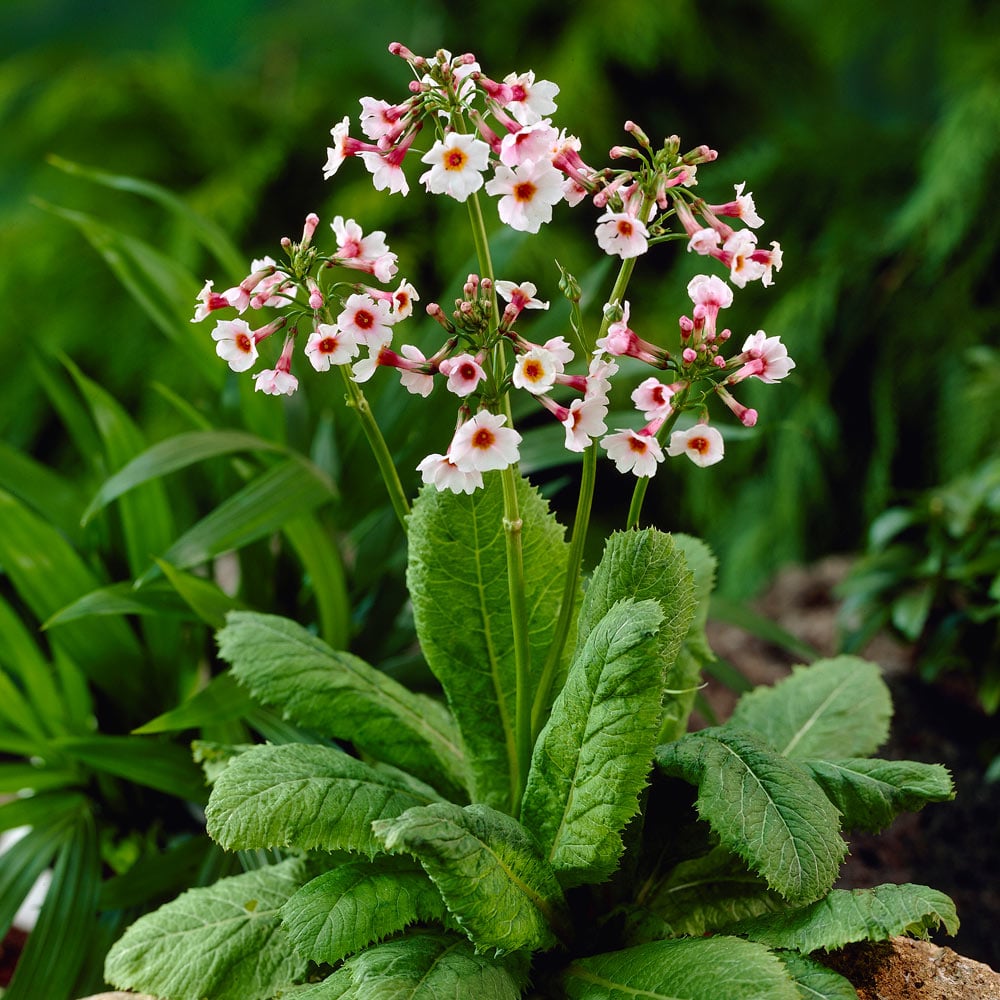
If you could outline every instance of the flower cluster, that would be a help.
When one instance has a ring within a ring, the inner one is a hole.
[[[472,55],[420,57],[396,43],[389,50],[405,59],[415,74],[406,99],[397,103],[362,97],[360,127],[366,139],[351,137],[348,116],[333,127],[323,175],[332,178],[349,158],[361,158],[377,190],[406,195],[410,186],[403,166],[415,157],[425,168],[418,178],[427,192],[465,201],[483,193],[495,197],[501,223],[535,234],[562,201],[572,207],[588,200],[599,210],[594,236],[600,249],[625,261],[668,239],[685,239],[688,250],[716,261],[725,276],[698,274],[688,283],[692,314],[679,317],[679,343],[673,351],[641,338],[630,326],[630,305],[621,282],[603,312],[600,335],[589,349],[577,323],[577,351],[561,335],[537,344],[521,331],[523,313],[548,308],[532,281],[495,280],[491,274],[470,275],[451,311],[432,301],[425,310],[444,329],[446,340],[430,358],[412,344],[393,345],[396,325],[411,316],[419,293],[406,279],[389,291],[399,267],[382,231],[365,234],[358,222],[338,216],[330,223],[336,249],[323,253],[314,242],[319,217],[308,215],[300,241],[282,240],[287,261],[256,260],[241,284],[218,294],[207,281],[198,298],[193,322],[226,308],[239,316],[216,321],[216,352],[238,373],[254,367],[261,341],[284,329],[284,343],[274,367],[254,374],[256,389],[270,394],[292,394],[299,384],[291,371],[294,345],[301,329],[306,335],[304,354],[318,372],[339,366],[354,384],[369,381],[381,366],[396,369],[406,390],[427,397],[439,381],[459,399],[455,432],[445,452],[428,455],[418,466],[425,480],[441,489],[470,493],[482,485],[482,474],[518,462],[521,436],[510,424],[509,392],[526,391],[564,426],[566,448],[580,453],[598,439],[620,471],[651,477],[665,456],[685,455],[701,467],[723,458],[723,435],[708,423],[708,399],[717,398],[747,427],[754,426],[758,413],[736,401],[730,389],[750,377],[769,383],[782,379],[794,366],[779,338],[760,331],[747,337],[740,352],[725,356],[732,331],[720,328],[718,317],[733,302],[733,289],[756,280],[768,286],[783,263],[779,244],[759,250],[753,230],[764,224],[742,183],[731,201],[711,205],[695,195],[699,167],[716,159],[716,152],[702,145],[682,155],[675,135],[656,150],[637,124],[625,123],[633,144],[610,149],[612,165],[598,169],[583,162],[580,140],[551,124],[558,87],[529,73],[508,75],[500,82],[487,78]],[[605,422],[617,357],[637,358],[665,375],[645,379],[631,395],[646,424],[639,429],[619,428],[610,434]],[[244,317],[265,307],[280,316],[254,329]],[[563,288],[576,309],[580,298],[572,277],[564,274]],[[374,283],[343,280],[336,269],[362,272]],[[582,372],[572,375],[567,369],[581,353],[588,357]],[[682,412],[695,415],[687,429],[674,428]],[[416,146],[421,133],[431,140],[424,152]]]

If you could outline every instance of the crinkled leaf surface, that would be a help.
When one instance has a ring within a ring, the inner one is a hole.
[[[492,948],[505,952],[552,947],[566,916],[562,891],[551,866],[542,858],[537,843],[528,831],[511,817],[482,804],[463,807],[444,802],[409,810],[397,818],[373,824],[375,835],[389,851],[412,853],[436,885],[448,909],[479,949]]]
[[[646,782],[658,731],[664,665],[657,652],[657,633],[664,616],[658,601],[618,600],[581,645],[549,718],[536,743],[522,803],[521,821],[535,834],[564,887],[604,880],[616,869],[623,847],[621,831],[639,808],[638,795]]]
[[[799,991],[802,1000],[857,1000],[858,994],[850,982],[838,973],[807,956],[790,951],[778,951],[777,955],[784,965]]]
[[[871,889],[835,890],[808,906],[762,916],[736,924],[729,930],[775,948],[786,948],[806,953],[821,949],[832,950],[857,941],[878,941],[902,934],[925,935],[943,925],[948,934],[955,934],[960,926],[954,904],[948,896],[928,887],[908,883],[900,885],[883,885]]]
[[[847,847],[839,835],[839,814],[803,767],[775,752],[755,734],[726,726],[699,731],[656,750],[656,759],[662,770],[698,785],[697,809],[700,817],[711,825],[724,847],[745,860],[751,869],[764,877],[770,887],[792,902],[809,902],[822,896],[833,884]]]
[[[208,833],[221,845],[231,850],[289,846],[305,849],[350,850],[375,854],[382,846],[372,837],[371,822],[395,816],[416,805],[426,805],[432,797],[415,795],[411,783],[387,770],[378,770],[338,750],[318,745],[290,744],[278,746],[258,746],[231,759],[216,780],[206,813]]]
[[[471,798],[501,809],[510,809],[517,766],[514,730],[516,685],[514,648],[503,524],[503,495],[499,474],[486,474],[485,487],[470,496],[424,488],[415,504],[409,523],[409,562],[407,578],[417,632],[428,664],[441,683],[468,750],[472,779]],[[520,479],[516,490],[523,524],[522,539],[532,691],[538,680],[557,623],[568,551],[562,529],[536,491]]]
[[[286,718],[328,736],[352,741],[358,748],[383,761],[406,770],[461,798],[468,780],[459,732],[446,707],[428,697],[413,692],[352,654],[335,650],[294,622],[278,616],[241,612],[228,615],[226,627],[217,634],[221,657],[231,663],[235,678],[250,689],[257,700],[282,710]]]
[[[679,864],[660,882],[642,889],[636,903],[627,914],[627,940],[634,944],[684,935],[697,936],[718,931],[739,920],[787,906],[778,894],[771,891],[763,879],[749,871],[741,860],[720,847],[703,856]]]
[[[766,948],[736,939],[721,937],[654,942],[581,960],[570,966],[564,978],[566,996],[571,1000],[634,1000],[639,997],[659,1000],[800,1000],[799,994],[779,959]]]
[[[928,803],[954,799],[954,789],[947,769],[937,764],[863,758],[836,761],[803,761],[804,765],[842,815],[844,829],[876,832],[888,826],[899,812],[916,811]]]
[[[355,861],[337,867],[308,882],[291,897],[282,909],[282,921],[296,951],[314,961],[334,964],[349,955],[402,930],[416,921],[440,920],[444,913],[444,904],[439,893],[418,863],[408,858],[381,856],[369,862]]]
[[[305,862],[297,859],[221,880],[209,887],[192,889],[132,925],[110,951],[105,964],[105,978],[119,988],[151,993],[164,1000],[269,1000],[278,989],[303,977],[308,961],[294,952],[279,920],[279,909],[304,878]]]
[[[527,978],[527,960],[522,954],[499,958],[483,953],[478,955],[470,943],[458,935],[446,933],[421,933],[407,935],[362,952],[350,960],[335,974],[319,984],[289,993],[289,1000],[519,1000]]]
[[[793,668],[791,675],[772,687],[758,687],[741,698],[730,720],[733,726],[754,730],[783,755],[797,759],[837,759],[871,756],[886,739],[892,710],[890,694],[877,665],[853,656],[840,656]]]

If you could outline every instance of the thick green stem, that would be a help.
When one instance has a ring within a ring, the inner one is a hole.
[[[388,447],[375,419],[368,401],[363,392],[355,382],[350,379],[346,366],[339,366],[348,394],[347,403],[357,414],[378,466],[394,510],[405,534],[407,527],[407,518],[410,512],[410,506]]]

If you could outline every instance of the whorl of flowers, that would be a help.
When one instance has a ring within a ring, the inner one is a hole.
[[[389,50],[407,61],[414,74],[407,97],[397,103],[362,97],[360,123],[364,139],[353,137],[348,116],[333,126],[323,176],[334,177],[348,159],[360,158],[377,190],[406,196],[410,186],[405,170],[424,168],[417,178],[427,192],[465,201],[482,193],[494,197],[500,222],[533,234],[553,218],[554,209],[590,203],[596,208],[595,239],[601,251],[625,260],[645,254],[656,244],[681,238],[689,251],[713,261],[718,274],[696,274],[689,283],[690,314],[678,317],[679,342],[668,348],[643,338],[630,327],[630,303],[624,298],[605,304],[601,335],[580,373],[567,371],[578,355],[563,336],[533,343],[524,314],[549,308],[532,281],[495,280],[491,275],[470,275],[450,310],[432,301],[425,310],[444,329],[444,342],[429,358],[412,344],[393,348],[397,325],[411,316],[420,294],[405,278],[394,288],[399,264],[382,231],[365,233],[355,220],[337,216],[329,223],[333,246],[323,251],[314,242],[320,219],[309,214],[300,241],[282,240],[286,261],[256,260],[241,283],[218,294],[209,280],[198,296],[193,322],[228,309],[212,333],[219,356],[236,372],[246,372],[258,362],[260,343],[281,329],[286,335],[275,367],[254,374],[256,390],[291,395],[299,384],[291,371],[294,344],[302,336],[305,356],[317,372],[340,366],[356,384],[372,379],[380,367],[395,368],[406,390],[426,397],[438,383],[458,398],[456,428],[445,452],[428,456],[418,465],[426,482],[457,492],[471,492],[482,485],[482,474],[518,462],[519,433],[510,426],[505,396],[515,389],[530,394],[564,426],[566,448],[581,452],[598,438],[620,471],[651,477],[666,455],[684,454],[701,467],[723,458],[723,435],[708,423],[708,400],[716,396],[747,428],[756,424],[757,412],[737,402],[730,390],[748,377],[771,384],[795,367],[780,339],[759,331],[747,337],[739,353],[726,353],[732,335],[717,319],[733,300],[733,290],[755,280],[769,286],[783,263],[779,243],[760,249],[754,230],[762,225],[751,194],[738,183],[732,200],[712,205],[694,194],[700,167],[716,159],[716,152],[703,145],[681,154],[679,138],[671,135],[657,150],[637,124],[624,124],[631,143],[610,149],[611,165],[595,169],[581,158],[581,141],[551,123],[559,87],[528,72],[490,80],[470,53],[454,57],[444,49],[425,59],[394,43]],[[631,394],[646,423],[640,429],[607,428],[608,399],[617,357],[634,357],[658,370]],[[246,317],[261,309],[278,310],[279,317],[254,328]],[[564,273],[559,287],[575,305],[581,297],[573,277]],[[674,430],[682,412],[694,415],[694,424]],[[368,281],[347,281],[343,271],[361,272]]]

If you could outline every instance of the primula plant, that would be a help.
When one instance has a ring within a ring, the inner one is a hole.
[[[443,329],[441,346],[429,355],[397,338],[426,292],[401,279],[385,235],[339,215],[332,220],[333,247],[322,246],[319,217],[309,215],[300,241],[283,240],[284,260],[256,260],[247,279],[222,293],[206,282],[193,319],[214,318],[217,352],[235,372],[250,372],[277,333],[283,344],[253,376],[257,390],[281,396],[298,390],[292,362],[339,373],[409,540],[408,584],[419,646],[444,698],[419,694],[285,618],[233,611],[218,636],[221,657],[256,700],[317,735],[312,743],[195,747],[212,785],[207,832],[227,850],[276,850],[282,860],[189,892],[134,924],[109,954],[105,975],[115,984],[173,1000],[388,998],[646,997],[741,998],[854,997],[851,985],[809,955],[847,942],[958,927],[950,899],[921,885],[832,890],[846,847],[841,831],[881,829],[899,812],[951,797],[951,780],[940,766],[871,759],[886,736],[892,706],[876,666],[846,656],[798,668],[780,686],[746,694],[725,725],[687,733],[701,668],[712,657],[704,631],[715,561],[701,541],[639,526],[645,487],[665,457],[684,455],[703,468],[723,459],[724,441],[711,409],[719,401],[747,428],[758,419],[732,392],[745,379],[777,383],[795,367],[779,337],[753,331],[736,350],[718,315],[748,281],[770,284],[782,261],[778,243],[759,249],[753,230],[763,224],[743,183],[732,199],[709,203],[694,192],[716,153],[703,145],[683,154],[677,136],[657,146],[632,122],[604,168],[587,164],[578,140],[551,124],[558,87],[529,73],[489,79],[471,55],[423,58],[393,44],[414,73],[407,98],[395,104],[363,97],[360,140],[345,117],[333,130],[324,171],[328,178],[360,158],[378,190],[406,196],[414,170],[426,192],[466,203],[478,265],[447,308],[433,301],[424,308]],[[599,316],[586,318],[577,279],[554,265],[567,313],[565,336],[532,340],[531,317],[548,306],[545,276],[495,275],[481,193],[495,197],[500,224],[534,234],[565,206],[596,212],[596,248],[622,262]],[[425,484],[412,507],[361,385],[394,367],[408,392],[455,394],[455,428],[427,429],[438,448],[418,464]],[[520,434],[512,423],[514,393],[527,393],[564,426],[566,449],[583,454],[577,514],[568,541],[546,503],[518,473]],[[668,241],[680,242],[710,273],[691,276],[688,308],[665,345],[632,329],[627,291],[635,263]],[[637,480],[626,529],[607,538],[601,561],[584,580],[583,553],[601,450]],[[656,370],[631,392],[641,418],[608,431],[609,394],[623,356]]]

